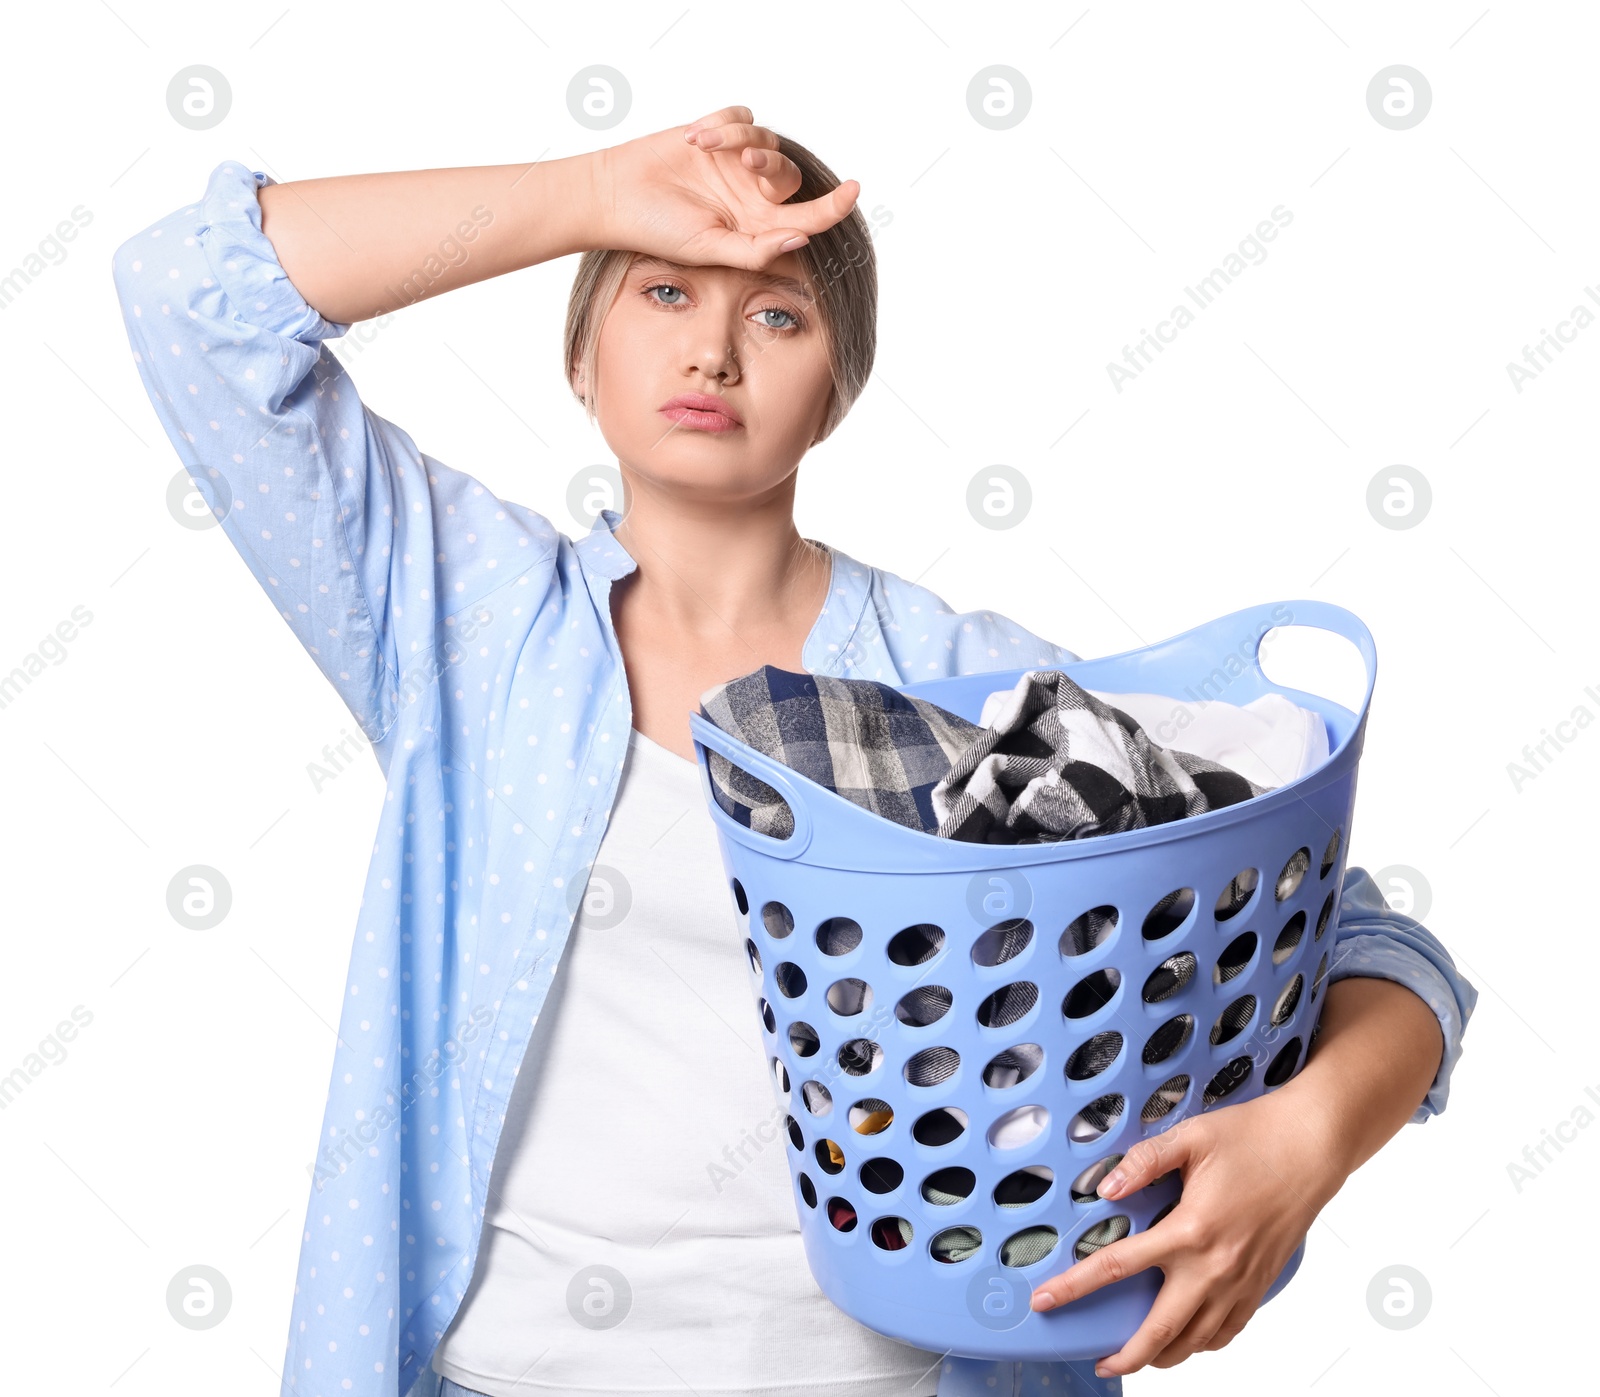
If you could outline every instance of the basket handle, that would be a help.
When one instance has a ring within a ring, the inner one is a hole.
[[[813,827],[810,812],[790,768],[749,747],[739,744],[720,728],[698,713],[690,713],[689,724],[699,759],[702,788],[715,821],[726,835],[754,850],[782,859],[793,859],[803,853],[811,840]],[[707,749],[715,750],[743,770],[777,790],[787,804],[794,818],[794,830],[788,838],[780,839],[752,830],[731,818],[716,799],[711,779]]]
[[[1192,651],[1194,660],[1210,665],[1219,654],[1233,653],[1241,637],[1248,637],[1248,659],[1258,675],[1270,684],[1258,658],[1260,641],[1268,631],[1278,627],[1303,626],[1327,630],[1351,642],[1362,656],[1366,679],[1365,690],[1356,716],[1359,722],[1367,712],[1376,681],[1377,661],[1375,642],[1367,626],[1354,613],[1335,604],[1313,599],[1301,599],[1255,604],[1216,619],[1151,647],[1125,651],[1119,658],[1167,652],[1173,659],[1186,660]]]

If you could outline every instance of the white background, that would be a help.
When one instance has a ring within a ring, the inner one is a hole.
[[[1600,716],[1593,604],[1594,391],[1600,328],[1591,327],[1519,394],[1505,367],[1600,284],[1594,170],[1596,20],[1588,7],[1352,4],[965,6],[931,0],[836,7],[109,3],[10,11],[1,276],[82,204],[93,222],[2,310],[7,454],[0,672],[20,662],[80,604],[94,620],[0,717],[8,902],[0,1076],[21,1065],[77,1004],[94,1020],[0,1115],[5,1306],[13,1391],[273,1394],[357,901],[384,787],[370,759],[314,792],[305,767],[354,724],[219,532],[179,528],[165,502],[178,462],[141,388],[113,294],[109,255],[124,238],[197,198],[225,158],[281,179],[563,156],[658,130],[737,101],[862,184],[883,282],[877,370],[851,416],[799,469],[799,529],[935,590],[956,608],[992,607],[1086,656],[1133,648],[1250,603],[1312,596],[1350,607],[1372,628],[1380,657],[1351,862],[1419,869],[1432,891],[1426,918],[1481,993],[1446,1114],[1403,1132],[1353,1178],[1311,1229],[1303,1270],[1229,1348],[1128,1378],[1130,1392],[1407,1393],[1426,1382],[1469,1393],[1572,1392],[1593,1381],[1589,1347],[1600,1129],[1584,1128],[1519,1190],[1507,1167],[1600,1089],[1592,1032],[1591,804],[1600,734],[1591,726],[1519,792],[1506,765],[1579,704]],[[575,472],[612,459],[558,369],[571,257],[407,308],[346,361],[365,400],[431,453],[577,532],[565,502]],[[1281,203],[1294,221],[1144,373],[1117,393],[1105,368]],[[182,929],[165,908],[169,880],[195,862],[225,871],[235,906],[215,931]],[[228,1321],[195,1334],[168,1317],[167,1282],[195,1262],[219,1268],[234,1290]],[[195,133],[168,115],[167,82],[192,62],[222,70],[234,92],[227,120]],[[568,115],[568,80],[597,62],[627,75],[633,107],[611,132],[590,132]],[[984,530],[966,512],[968,480],[998,462],[1027,476],[1034,503],[1015,529]],[[1387,130],[1367,110],[1368,80],[1396,62],[1426,74],[1433,106],[1413,129]],[[968,114],[967,84],[991,63],[1023,72],[1033,93],[1026,120],[994,132]],[[1416,1268],[1433,1289],[1425,1322],[1397,1333],[1368,1313],[1368,1283],[1394,1264]],[[1382,528],[1367,508],[1368,481],[1398,463],[1427,477],[1433,506],[1415,528]]]

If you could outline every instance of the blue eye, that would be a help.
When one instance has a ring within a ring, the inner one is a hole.
[[[687,294],[687,289],[673,282],[664,281],[644,286],[640,292],[651,299],[653,304],[668,308],[682,305]],[[784,306],[767,306],[751,314],[760,316],[777,315],[787,317],[787,323],[779,324],[763,321],[760,328],[778,332],[787,332],[803,328],[804,322],[797,313]],[[675,301],[664,300],[654,296],[657,291],[678,292],[680,299]]]

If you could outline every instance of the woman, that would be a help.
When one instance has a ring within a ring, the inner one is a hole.
[[[829,1305],[807,1272],[761,1038],[686,720],[704,690],[762,665],[891,681],[1069,663],[1077,656],[988,611],[953,614],[934,593],[797,534],[792,513],[797,463],[848,411],[871,367],[876,275],[854,181],[841,184],[808,152],[733,108],[605,150],[542,164],[397,172],[278,184],[233,162],[216,167],[203,198],[123,243],[113,269],[140,372],[170,437],[248,566],[361,724],[389,783],[363,902],[304,1235],[283,1380],[299,1394],[568,1391],[905,1394],[1120,1391],[1120,1374],[1229,1343],[1342,1180],[1401,1126],[1441,1110],[1476,994],[1431,932],[1388,909],[1367,875],[1348,869],[1317,1052],[1288,1084],[1129,1150],[1125,1190],[1181,1167],[1184,1200],[1166,1219],[1039,1283],[1036,1309],[1157,1264],[1166,1280],[1146,1325],[1103,1365],[960,1361],[876,1336]],[[580,251],[566,337],[569,380],[617,455],[626,499],[574,543],[542,516],[420,452],[404,431],[367,409],[323,340],[415,299]]]

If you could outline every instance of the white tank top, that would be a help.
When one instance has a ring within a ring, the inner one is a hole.
[[[528,1397],[529,1393],[759,1394],[763,1397],[924,1397],[937,1391],[939,1356],[878,1335],[839,1311],[820,1291],[806,1264],[788,1168],[784,1111],[766,1061],[754,986],[697,765],[634,730],[619,788],[579,914],[513,1090],[495,1162],[481,1247],[469,1289],[432,1362],[437,1373],[493,1397]]]

